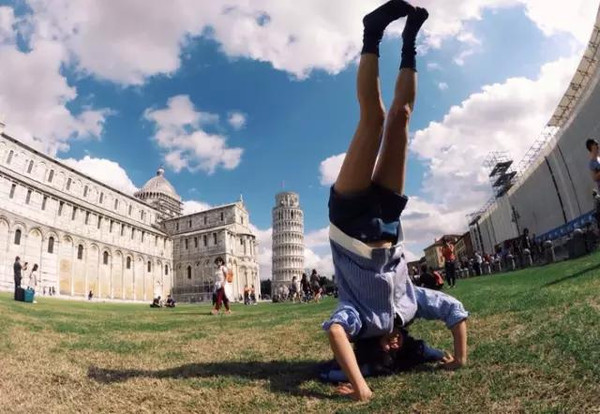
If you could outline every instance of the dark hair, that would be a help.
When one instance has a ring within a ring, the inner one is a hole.
[[[594,145],[598,145],[598,142],[594,139],[589,139],[587,140],[586,141],[586,146],[587,150],[591,152]]]
[[[220,264],[224,265],[225,264],[224,260],[220,257],[217,257],[214,262],[216,264]]]
[[[17,261],[21,259],[19,258],[21,257],[17,256],[15,257],[15,261]]]
[[[38,264],[34,264],[32,270],[35,271],[38,269]]]
[[[400,328],[400,334],[403,338],[401,348],[393,352],[387,352],[383,350],[380,341],[381,337],[360,339],[355,342],[354,350],[359,365],[370,364],[372,369],[372,375],[376,376],[383,375],[389,375],[395,372],[407,371],[426,361],[424,354],[424,342],[421,340],[417,340],[410,336],[404,328]]]
[[[317,274],[317,270],[316,269],[312,269],[312,275],[316,275]]]

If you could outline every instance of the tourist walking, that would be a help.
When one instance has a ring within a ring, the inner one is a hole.
[[[229,305],[229,300],[226,294],[225,289],[225,285],[226,283],[228,270],[223,259],[219,257],[215,261],[216,269],[215,274],[214,287],[216,295],[216,302],[212,311],[212,314],[215,315],[219,313],[221,306],[225,306],[225,313],[230,315],[231,311]]]
[[[311,293],[310,283],[308,277],[306,273],[303,273],[302,276],[301,282],[301,286],[303,294],[303,301],[306,302],[310,301]]]
[[[442,255],[444,259],[444,264],[446,275],[446,279],[450,288],[455,287],[456,281],[456,264],[455,249],[449,238],[445,238],[444,243],[442,249]]]
[[[316,303],[320,303],[322,288],[321,290],[320,278],[318,274],[316,269],[313,269],[310,278],[310,282],[311,288],[313,295],[313,299]]]

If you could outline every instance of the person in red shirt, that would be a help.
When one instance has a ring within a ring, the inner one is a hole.
[[[454,249],[454,245],[451,243],[449,238],[445,238],[444,243],[442,249],[442,255],[444,259],[445,265],[446,279],[450,288],[454,287],[456,283],[456,261]]]

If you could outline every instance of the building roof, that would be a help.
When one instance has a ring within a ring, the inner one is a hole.
[[[437,240],[432,244],[424,248],[424,252],[436,246],[440,246],[444,244],[443,243],[444,239],[449,238],[454,239],[456,243],[456,241],[457,241],[465,235],[461,235],[451,234],[446,234],[441,237],[441,238]]]
[[[181,202],[181,197],[177,193],[173,186],[170,183],[164,176],[164,170],[162,167],[157,170],[156,176],[152,178],[142,187],[140,191],[135,194],[138,195],[145,193],[157,193],[164,194]]]

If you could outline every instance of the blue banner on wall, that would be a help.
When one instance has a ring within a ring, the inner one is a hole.
[[[575,229],[579,228],[583,228],[590,224],[594,222],[594,215],[595,211],[594,210],[575,219],[564,225],[554,229],[542,235],[536,237],[536,242],[547,240],[555,240],[571,234]]]

